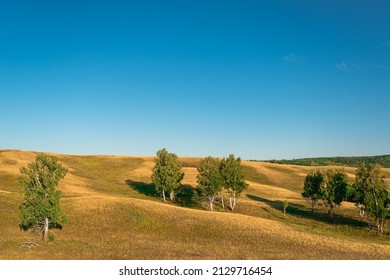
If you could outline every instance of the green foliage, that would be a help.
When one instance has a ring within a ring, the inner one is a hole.
[[[339,206],[344,199],[345,198],[348,184],[348,178],[346,173],[342,170],[329,170],[325,175],[325,185],[323,193],[323,199],[329,208],[329,214],[332,219],[333,217],[333,211],[334,207]]]
[[[353,184],[348,184],[346,190],[346,192],[344,200],[350,202],[356,202],[356,199],[355,188]]]
[[[232,211],[236,204],[236,198],[239,197],[242,192],[247,189],[248,185],[245,181],[245,177],[243,173],[243,168],[241,164],[241,160],[238,156],[237,160],[232,153],[227,159],[222,159],[221,164],[220,171],[222,176],[224,188],[229,192],[230,196],[230,207]]]
[[[35,161],[20,169],[19,184],[22,189],[22,201],[20,205],[20,211],[21,225],[25,230],[34,227],[41,227],[45,219],[48,219],[49,223],[49,227],[60,227],[62,223],[66,222],[66,218],[61,209],[60,205],[61,191],[57,189],[60,180],[64,178],[68,170],[58,162],[56,157],[39,154]]]
[[[197,177],[198,187],[200,189],[202,196],[207,198],[210,203],[210,209],[213,210],[213,204],[217,194],[219,193],[222,188],[223,180],[222,176],[220,171],[221,161],[217,159],[210,157],[201,160],[197,169],[198,173]]]
[[[363,164],[357,169],[356,174],[354,186],[357,199],[357,203],[363,206],[368,216],[372,217],[376,220],[378,229],[378,234],[383,233],[383,226],[384,220],[388,213],[387,206],[389,198],[389,194],[385,187],[384,182],[384,177],[381,172],[379,166],[375,164]]]
[[[288,207],[289,203],[288,200],[286,200],[283,202],[283,206],[284,212]]]
[[[51,232],[49,232],[48,236],[48,240],[49,242],[53,242],[55,239],[55,234]]]
[[[302,194],[302,196],[308,199],[311,203],[311,210],[313,213],[315,204],[317,204],[318,200],[322,199],[323,198],[324,190],[324,185],[325,181],[324,174],[318,169],[316,169],[308,174],[305,179],[304,184],[304,191]]]
[[[157,156],[155,160],[155,165],[153,169],[152,180],[155,186],[157,191],[162,193],[165,202],[165,192],[170,193],[170,199],[174,202],[174,195],[178,188],[180,187],[181,181],[184,177],[184,173],[182,171],[182,166],[176,154],[170,153],[164,148],[157,152]]]
[[[390,155],[383,155],[379,156],[354,157],[332,157],[312,158],[308,158],[288,160],[269,160],[265,162],[268,162],[280,164],[287,164],[307,166],[348,166],[357,167],[364,163],[374,164],[378,164],[386,168],[390,168]]]

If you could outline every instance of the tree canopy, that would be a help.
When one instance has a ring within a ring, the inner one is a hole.
[[[34,162],[29,163],[28,166],[20,169],[19,183],[22,188],[22,201],[20,205],[20,211],[21,224],[24,229],[35,228],[42,230],[42,239],[46,241],[49,228],[62,226],[60,225],[66,221],[66,217],[62,211],[60,205],[61,191],[57,188],[60,181],[66,176],[67,170],[62,164],[58,162],[56,157],[43,154],[39,154]]]
[[[384,219],[386,218],[388,210],[387,211],[387,206],[389,198],[389,194],[385,187],[384,182],[384,177],[381,172],[379,166],[375,164],[363,164],[356,170],[355,181],[354,186],[357,200],[357,204],[362,206],[365,210],[368,218],[373,217],[376,221],[378,234],[383,233],[383,229]]]
[[[328,170],[325,175],[325,186],[323,190],[323,199],[329,208],[329,214],[332,219],[333,217],[333,212],[335,207],[340,205],[344,199],[346,194],[348,183],[348,178],[346,173],[342,170]]]
[[[228,158],[222,160],[220,169],[223,180],[223,184],[224,188],[226,188],[230,195],[230,209],[233,210],[235,209],[237,197],[239,197],[242,192],[249,186],[245,181],[245,176],[244,176],[240,158],[235,158],[233,154],[230,154]]]
[[[168,192],[170,195],[171,202],[175,200],[175,193],[180,186],[181,181],[184,177],[184,173],[182,171],[182,166],[176,154],[170,153],[164,148],[160,150],[156,153],[155,165],[153,169],[152,178],[153,183],[157,191],[162,193],[164,201],[166,201],[166,197],[165,193]]]
[[[306,177],[304,183],[304,191],[302,194],[302,196],[308,199],[311,203],[311,211],[313,214],[314,208],[314,207],[317,203],[319,200],[323,198],[324,188],[324,175],[320,169],[318,169],[311,171]]]
[[[217,195],[222,188],[222,182],[223,184],[222,177],[220,171],[221,162],[217,158],[208,157],[201,160],[197,169],[198,173],[197,177],[198,187],[200,189],[202,196],[206,197],[209,201],[210,206],[210,210],[213,210],[213,205]]]

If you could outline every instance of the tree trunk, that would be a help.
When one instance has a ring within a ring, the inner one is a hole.
[[[367,220],[369,229],[371,229],[371,220],[369,215],[367,213]]]
[[[380,233],[383,234],[384,230],[384,219],[381,219],[380,226]]]
[[[316,200],[312,199],[311,208],[311,213],[313,216],[314,211],[315,201]]]
[[[42,240],[43,242],[47,242],[48,240],[48,234],[49,226],[49,222],[48,218],[45,218],[44,223],[43,229],[42,232]]]
[[[377,218],[377,234],[380,235],[381,233],[381,225],[380,218]]]
[[[284,218],[286,218],[286,207],[283,207]]]
[[[360,218],[361,216],[363,218],[365,215],[365,210],[363,205],[359,205],[360,214]]]
[[[170,199],[173,203],[175,200],[175,195],[173,191],[171,191],[170,194]]]
[[[233,211],[236,205],[236,193],[234,190],[233,193],[230,197],[230,207],[232,211]]]
[[[328,213],[331,219],[333,219],[334,207],[335,206],[331,205],[330,206]]]
[[[225,210],[224,201],[224,197],[222,193],[221,201],[223,210],[224,208]]]
[[[215,196],[208,196],[208,198],[210,206],[210,210],[213,211],[213,204],[215,200]]]
[[[163,197],[164,202],[166,202],[165,191],[164,190],[162,191]]]

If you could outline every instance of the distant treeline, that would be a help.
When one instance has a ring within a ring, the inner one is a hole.
[[[390,168],[390,155],[382,155],[378,156],[372,156],[350,157],[327,157],[311,158],[307,158],[287,160],[266,160],[262,162],[267,162],[281,164],[297,165],[308,166],[331,166],[329,165],[338,166],[344,166],[359,167],[362,163],[371,164],[378,164],[383,167]]]

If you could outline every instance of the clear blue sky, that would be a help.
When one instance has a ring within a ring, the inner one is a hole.
[[[76,154],[152,155],[163,146],[181,156],[226,156],[231,153],[246,159],[271,159],[345,155],[390,154],[390,0],[354,0],[334,1],[324,0],[228,1],[115,1],[34,1],[0,0],[0,149],[17,149]]]

